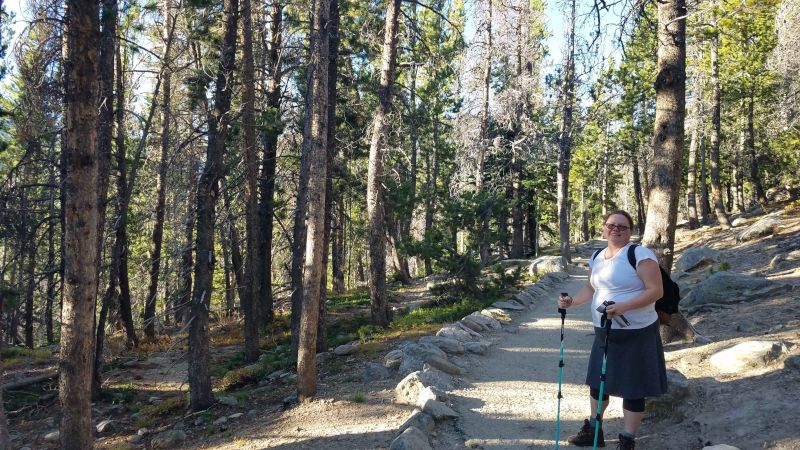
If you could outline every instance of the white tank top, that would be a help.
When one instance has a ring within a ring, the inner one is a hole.
[[[636,297],[645,290],[645,285],[628,260],[628,249],[631,244],[629,243],[609,259],[604,258],[608,249],[600,251],[595,258],[589,261],[591,272],[590,282],[595,291],[592,300],[592,311],[593,323],[595,327],[600,327],[601,313],[597,311],[597,307],[605,301],[613,301],[617,303],[624,303]],[[626,312],[625,317],[631,324],[625,329],[639,329],[650,325],[659,318],[655,310],[655,302],[647,306]],[[635,249],[637,267],[640,262],[646,259],[657,261],[656,255],[649,249],[639,245]],[[618,325],[612,321],[612,329],[619,329]]]

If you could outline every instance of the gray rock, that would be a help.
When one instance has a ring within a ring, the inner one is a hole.
[[[465,317],[479,324],[491,330],[497,330],[502,328],[500,322],[493,318],[476,311]]]
[[[169,449],[177,446],[186,440],[186,435],[184,431],[180,430],[169,430],[156,435],[151,439],[150,448],[155,449]]]
[[[144,440],[144,436],[140,435],[135,435],[130,438],[128,442],[134,445],[138,445],[142,444]]]
[[[351,344],[344,344],[335,348],[334,353],[338,356],[345,356],[353,354],[356,350],[356,346]]]
[[[422,380],[421,376],[422,372],[418,371],[411,373],[398,383],[395,389],[395,398],[398,403],[412,405],[416,405],[421,391],[426,387]]]
[[[422,407],[429,400],[437,400],[441,401],[442,399],[439,394],[440,391],[437,388],[429,386],[425,386],[420,392],[416,401],[416,405]]]
[[[539,275],[554,272],[563,272],[565,268],[562,258],[559,256],[543,256],[538,258],[531,263],[528,269],[529,275]]]
[[[229,396],[220,396],[216,398],[218,402],[224,405],[234,407],[238,405],[238,401],[235,397]]]
[[[450,325],[443,327],[438,331],[437,330],[436,336],[440,337],[453,339],[462,342],[466,342],[474,340],[473,338],[472,331],[467,331],[455,326]]]
[[[719,445],[705,446],[704,446],[702,450],[740,450],[739,448],[735,447],[725,444],[717,444]]]
[[[780,213],[773,213],[762,218],[753,224],[747,227],[747,228],[737,235],[737,241],[746,241],[775,233],[780,225],[781,221]]]
[[[427,400],[423,406],[422,411],[430,415],[437,421],[453,418],[460,416],[456,412],[443,403],[439,401],[435,400]]]
[[[465,317],[460,322],[461,324],[470,329],[478,333],[483,331],[487,329],[487,328],[480,324],[470,319]]]
[[[237,419],[243,416],[245,414],[241,413],[235,413],[228,416],[227,417],[228,419],[233,420]]]
[[[480,313],[485,316],[490,317],[498,321],[507,323],[511,322],[511,318],[506,311],[498,308],[485,308]]]
[[[505,301],[500,301],[492,303],[492,306],[497,308],[514,311],[520,311],[525,309],[525,307],[519,305],[511,302]]]
[[[44,440],[47,442],[58,442],[60,438],[60,432],[58,431],[51,431],[44,436]]]
[[[479,333],[471,329],[465,325],[460,321],[459,322],[455,322],[452,326],[453,326],[466,332],[474,339],[480,339],[484,337]]]
[[[390,446],[390,450],[432,450],[427,437],[422,431],[413,426],[409,426],[396,438],[392,442]]]
[[[488,346],[482,342],[469,342],[465,344],[465,350],[469,353],[484,355],[488,352]]]
[[[786,290],[786,285],[760,277],[726,271],[717,273],[700,283],[683,298],[681,305],[687,308],[712,303],[720,304],[762,300],[765,297]]]
[[[398,369],[403,360],[404,354],[403,350],[399,349],[391,351],[384,356],[383,363],[384,367],[391,369]]]
[[[453,377],[427,364],[424,364],[423,369],[420,373],[419,377],[423,384],[428,387],[435,387],[443,391],[447,391],[453,389]]]
[[[686,398],[689,394],[689,381],[682,373],[674,369],[667,369],[667,379],[668,391],[661,397],[667,397],[675,401],[680,401]]]
[[[402,425],[399,427],[397,435],[401,434],[408,428],[412,426],[420,430],[425,434],[427,434],[434,430],[435,424],[433,417],[419,409],[415,409]]]
[[[510,334],[517,334],[518,332],[518,327],[516,326],[509,326],[505,328],[504,331]]]
[[[699,247],[686,250],[675,263],[675,270],[687,272],[704,268],[719,261],[720,252],[714,249],[706,247]]]
[[[461,375],[462,373],[461,368],[451,363],[446,359],[435,356],[430,356],[424,361],[432,367],[452,375]]]
[[[794,356],[787,357],[784,361],[784,367],[796,370],[800,370],[800,355],[792,355]]]
[[[223,416],[221,417],[220,417],[213,422],[213,425],[218,426],[226,424],[228,422],[228,418],[224,416]]]
[[[316,354],[316,363],[318,364],[322,364],[326,361],[331,358],[331,353],[329,352],[321,352]]]
[[[148,403],[153,404],[158,404],[162,402],[162,399],[158,397],[154,396],[148,398]]]
[[[711,356],[709,360],[711,364],[724,373],[736,373],[751,368],[764,366],[777,359],[786,350],[782,343],[775,341],[748,341],[720,351]]]
[[[361,377],[364,382],[370,382],[387,379],[392,375],[387,368],[380,364],[372,362],[366,367],[362,373]]]
[[[457,354],[464,354],[464,347],[462,342],[452,338],[437,336],[422,336],[419,340],[420,343],[425,344],[431,344],[448,353]]]
[[[143,436],[150,432],[148,428],[141,428],[137,430],[137,435]]]
[[[110,419],[106,419],[97,424],[96,429],[97,433],[113,432],[116,427],[114,426],[115,421]]]

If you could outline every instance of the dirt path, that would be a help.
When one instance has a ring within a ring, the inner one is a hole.
[[[472,357],[465,380],[469,386],[449,392],[451,401],[461,416],[457,424],[467,447],[493,449],[553,449],[556,424],[560,318],[555,302],[559,292],[565,291],[574,294],[586,283],[586,270],[576,273],[560,287],[552,289],[551,301],[541,301],[529,311],[516,316],[514,322],[519,328],[516,334],[498,335],[498,340],[486,357]],[[589,309],[586,305],[569,310],[565,323],[564,366],[561,411],[561,444],[566,445],[566,436],[575,433],[589,413],[588,389],[583,385],[593,333]],[[609,437],[621,429],[621,400],[613,398],[605,418]]]

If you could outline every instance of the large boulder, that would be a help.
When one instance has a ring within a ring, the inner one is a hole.
[[[431,344],[439,348],[445,352],[453,354],[464,354],[464,347],[462,342],[456,339],[439,336],[422,336],[419,340],[420,344]]]
[[[416,405],[421,392],[426,387],[422,379],[422,372],[417,371],[411,373],[398,383],[395,389],[395,395],[397,403],[412,405]]]
[[[467,319],[473,321],[490,330],[497,330],[502,328],[502,327],[499,321],[489,316],[484,315],[480,312],[476,311],[465,317]]]
[[[408,428],[412,426],[426,434],[431,432],[435,427],[435,422],[433,417],[419,409],[415,409],[405,421],[398,429],[398,435],[405,431]]]
[[[436,332],[436,336],[440,337],[453,339],[462,342],[467,342],[475,340],[475,338],[480,338],[480,335],[474,336],[476,333],[468,329],[464,329],[454,325],[447,325]]]
[[[746,301],[757,301],[786,289],[785,285],[760,277],[726,271],[714,274],[700,283],[685,296],[681,303],[685,307],[693,307],[712,303],[719,304],[734,303]]]
[[[492,304],[493,307],[502,309],[506,310],[517,311],[521,311],[526,309],[525,307],[515,302],[509,301],[497,301]]]
[[[687,272],[700,269],[713,264],[719,260],[720,252],[714,249],[706,247],[697,247],[685,251],[676,262],[675,269],[680,271]]]
[[[779,358],[786,349],[784,345],[780,342],[774,341],[748,341],[720,351],[711,356],[709,360],[711,364],[724,373],[736,373],[748,369],[762,367]]]
[[[775,233],[780,225],[781,221],[780,213],[774,213],[764,217],[753,224],[749,226],[737,235],[737,241],[746,241]]]
[[[510,315],[505,311],[501,309],[497,308],[488,308],[481,310],[481,314],[485,316],[490,317],[498,321],[507,323],[512,321]]]
[[[541,275],[553,272],[561,272],[565,271],[564,262],[560,256],[543,256],[538,258],[531,263],[528,269],[529,275]]]
[[[390,450],[433,450],[426,435],[414,426],[409,426],[390,444]]]

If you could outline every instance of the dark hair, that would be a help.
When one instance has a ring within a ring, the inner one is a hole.
[[[616,210],[608,213],[603,216],[603,224],[605,224],[608,219],[611,215],[621,215],[625,217],[628,221],[631,229],[633,229],[634,225],[633,224],[633,220],[630,214],[627,212],[623,210]]]

